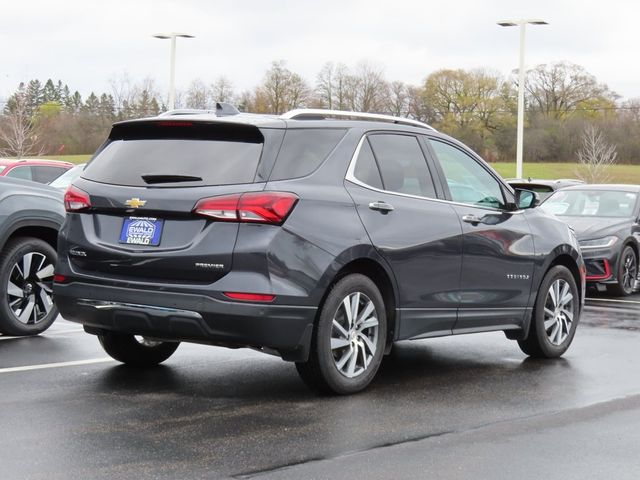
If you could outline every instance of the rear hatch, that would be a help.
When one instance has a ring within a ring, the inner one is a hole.
[[[230,271],[239,224],[229,217],[233,204],[225,211],[225,205],[237,198],[237,193],[257,191],[264,189],[264,164],[265,140],[278,143],[283,136],[276,130],[267,130],[251,125],[222,122],[198,122],[178,120],[128,122],[115,125],[108,140],[66,194],[67,210],[73,212],[69,217],[66,235],[69,258],[75,270],[84,273],[101,272],[103,277],[144,281],[211,283]],[[200,209],[206,216],[193,211],[199,203],[210,209]],[[223,199],[210,205],[201,201],[212,198]]]

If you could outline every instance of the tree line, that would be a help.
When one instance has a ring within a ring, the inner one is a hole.
[[[274,61],[254,88],[237,92],[229,79],[223,76],[208,82],[202,79],[194,79],[186,90],[178,92],[176,102],[178,108],[212,109],[218,101],[234,103],[241,111],[279,115],[293,108],[322,108],[382,113],[407,117],[423,121],[462,141],[491,161],[514,161],[518,80],[515,74],[506,76],[487,69],[443,69],[430,73],[418,86],[387,79],[382,67],[364,62],[351,67],[338,63],[328,63],[322,66],[313,82],[290,70],[284,61]],[[110,80],[108,92],[92,92],[84,98],[61,81],[35,79],[20,85],[7,100],[0,121],[0,152],[8,156],[39,154],[80,154],[93,152],[104,139],[113,121],[157,115],[166,109],[166,102],[151,77],[136,83],[125,74]],[[581,66],[566,61],[536,66],[525,73],[525,161],[576,161],[582,135],[587,126],[596,126],[608,141],[617,147],[617,161],[623,163],[640,163],[640,99],[624,100]]]

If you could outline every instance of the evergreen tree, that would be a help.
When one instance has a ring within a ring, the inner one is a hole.
[[[110,121],[114,120],[115,114],[115,102],[112,96],[104,93],[100,96],[99,109],[99,113],[101,117]]]
[[[83,104],[82,98],[79,92],[75,91],[72,95],[67,87],[63,94],[64,99],[63,104],[64,111],[67,113],[72,114],[78,113],[81,109]]]
[[[82,107],[82,111],[83,111],[91,115],[99,115],[100,111],[100,102],[98,98],[92,91]]]
[[[68,91],[68,86],[62,84],[61,80],[58,80],[58,81],[55,87],[56,94],[57,98],[56,99],[62,103],[62,96],[64,92],[64,88],[66,87]]]
[[[53,82],[51,79],[48,79],[45,84],[42,90],[42,103],[52,102],[54,101],[56,102],[60,100],[59,95]]]
[[[35,79],[28,82],[26,90],[26,109],[28,114],[32,115],[43,102],[43,90],[42,85],[40,81]]]
[[[9,114],[15,112],[18,106],[19,100],[22,99],[24,100],[26,97],[26,85],[22,81],[18,87],[17,91],[9,97],[5,105],[4,110],[4,114]]]
[[[60,94],[60,102],[63,106],[63,108],[66,112],[70,112],[69,108],[69,104],[71,96],[70,90],[68,86],[68,85],[65,84],[61,89]]]

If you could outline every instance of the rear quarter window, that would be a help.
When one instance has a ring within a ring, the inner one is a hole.
[[[345,135],[346,129],[291,129],[286,132],[276,163],[269,180],[280,180],[298,178],[308,175],[318,168]]]

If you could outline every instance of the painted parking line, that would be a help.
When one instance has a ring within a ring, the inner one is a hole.
[[[593,301],[600,302],[607,302],[631,304],[640,304],[640,301],[630,300],[613,299],[605,298],[587,298],[586,301],[588,303]]]
[[[0,374],[7,373],[20,372],[45,369],[67,367],[86,365],[110,362],[115,362],[115,360],[110,357],[105,357],[101,358],[98,358],[74,361],[62,362],[34,365],[23,366],[4,368],[0,368]]]
[[[84,328],[75,328],[71,329],[64,329],[52,331],[47,332],[39,335],[41,337],[45,337],[75,333],[84,332]],[[6,336],[0,335],[0,341],[5,340],[23,339],[34,338],[34,336]]]

